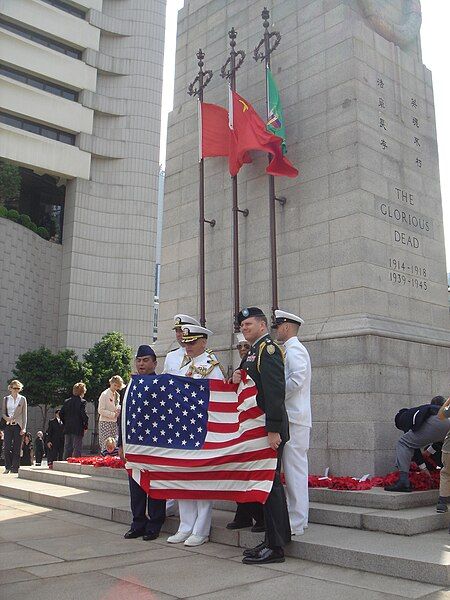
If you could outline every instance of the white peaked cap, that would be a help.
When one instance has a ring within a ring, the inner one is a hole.
[[[187,324],[181,328],[183,333],[182,340],[185,342],[193,341],[202,338],[207,338],[208,336],[213,334],[213,332],[206,328],[201,326]]]
[[[304,324],[304,320],[300,317],[292,313],[277,309],[275,312],[275,316],[276,324],[279,325],[285,322],[291,322],[300,325]]]
[[[174,325],[172,329],[175,329],[183,326],[187,324],[192,325],[196,325],[200,326],[200,322],[192,316],[183,314],[178,314],[174,316]]]

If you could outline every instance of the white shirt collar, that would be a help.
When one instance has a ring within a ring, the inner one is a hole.
[[[285,348],[286,348],[293,345],[299,339],[295,336],[293,336],[287,340],[283,344]]]

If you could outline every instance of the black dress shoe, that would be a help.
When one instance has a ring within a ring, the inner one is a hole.
[[[248,548],[243,551],[243,556],[245,557],[252,556],[256,556],[262,549],[267,547],[265,542],[263,542],[252,548]]]
[[[385,491],[394,492],[411,492],[412,490],[411,486],[410,484],[406,485],[399,481],[398,482],[392,485],[386,486],[384,488]]]
[[[143,535],[143,540],[145,541],[149,541],[157,539],[159,536],[159,532],[151,532]]]
[[[252,526],[252,521],[248,522],[244,522],[232,521],[226,525],[226,528],[230,530],[235,530],[240,529],[247,528]]]
[[[143,536],[145,532],[143,531],[136,531],[131,529],[125,533],[124,536],[125,539],[135,539]]]
[[[245,564],[261,564],[278,563],[285,562],[284,554],[280,554],[280,553],[270,548],[264,547],[266,548],[261,549],[256,556],[246,556],[241,560]]]
[[[260,533],[265,532],[266,528],[264,523],[255,523],[251,529],[251,532],[256,533]]]

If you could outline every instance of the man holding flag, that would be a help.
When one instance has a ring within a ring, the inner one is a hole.
[[[269,335],[267,317],[259,307],[251,307],[242,309],[238,316],[239,325],[246,340],[251,343],[250,351],[242,360],[240,368],[233,373],[233,382],[238,383],[248,376],[255,382],[257,389],[257,405],[265,414],[265,429],[270,447],[277,452],[278,461],[274,479],[269,495],[264,505],[264,514],[266,526],[266,534],[264,542],[252,549],[245,550],[243,562],[247,564],[263,564],[284,562],[284,545],[291,541],[291,533],[286,498],[280,476],[282,452],[285,444],[289,439],[288,419],[285,404],[285,385],[284,362],[280,347],[274,343]]]

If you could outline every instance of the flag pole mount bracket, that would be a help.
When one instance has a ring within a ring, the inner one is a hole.
[[[244,217],[248,217],[249,213],[249,210],[247,209],[239,209],[238,207],[237,212],[241,213]]]
[[[205,224],[206,223],[209,223],[212,228],[214,228],[216,224],[216,220],[214,219],[210,220],[204,219]]]
[[[287,198],[283,196],[279,196],[281,197],[274,197],[274,200],[278,202],[283,206],[287,203]]]

